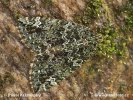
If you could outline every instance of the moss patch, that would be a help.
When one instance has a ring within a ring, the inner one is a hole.
[[[14,78],[11,74],[12,73],[6,72],[2,77],[0,74],[0,92],[3,92],[4,90],[7,86],[7,85],[11,85],[15,83],[15,79]]]
[[[96,34],[101,38],[99,41],[98,47],[96,55],[99,57],[103,56],[108,58],[112,58],[115,54],[116,55],[118,59],[124,58],[126,54],[125,54],[127,50],[126,45],[127,44],[126,39],[123,35],[119,35],[122,34],[121,30],[117,30],[119,29],[112,23],[112,21],[108,15],[109,12],[105,10],[109,6],[105,7],[102,0],[92,0],[90,1],[86,1],[86,7],[82,14],[76,15],[76,17],[74,19],[75,22],[85,25],[89,27],[92,25],[95,26],[95,29],[91,30],[97,33]],[[131,21],[126,22],[130,28],[132,24],[131,18],[126,19]],[[99,23],[101,25],[94,25],[95,23]],[[101,18],[103,18],[102,20],[101,22]]]
[[[86,3],[86,7],[82,13],[81,12],[76,15],[75,14],[74,21],[81,24],[87,25],[91,23],[98,18],[99,14],[100,13],[101,13],[102,8],[102,4],[101,0],[87,0],[85,1]]]

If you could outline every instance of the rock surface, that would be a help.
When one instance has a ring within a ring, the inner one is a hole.
[[[111,1],[103,0],[91,0],[91,2],[88,0],[70,0],[70,2],[59,0],[0,0],[0,70],[0,99],[4,99],[19,100],[17,99],[26,100],[88,100],[103,99],[103,100],[115,98],[116,99],[123,99],[132,100],[133,96],[133,60],[133,43],[132,22],[133,22],[131,13],[132,5],[132,0],[115,0]],[[22,16],[31,16],[29,17],[38,16],[47,16],[51,18],[70,20],[83,25],[87,26],[91,32],[95,33],[100,34],[101,39],[100,48],[102,56],[97,55],[94,57],[85,61],[79,69],[65,80],[64,80],[57,86],[51,87],[48,92],[43,92],[40,97],[33,98],[29,96],[24,98],[23,96],[19,96],[13,97],[13,94],[31,93],[34,94],[34,91],[31,89],[29,76],[30,64],[35,56],[31,49],[26,47],[21,38],[20,32],[18,26],[18,18]],[[127,94],[123,96],[113,97],[97,96],[98,93],[109,94],[113,93],[120,94]],[[110,34],[120,33],[116,36]],[[119,59],[123,54],[124,54],[123,58]]]

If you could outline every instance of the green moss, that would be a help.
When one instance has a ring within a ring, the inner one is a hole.
[[[52,0],[42,0],[42,1],[45,7],[46,6],[52,5]]]
[[[99,71],[98,66],[96,63],[92,63],[91,65],[86,68],[88,69],[85,69],[85,72],[86,76],[90,76],[88,77],[93,80],[94,79],[95,79],[98,73],[98,69]]]
[[[87,74],[88,73],[91,75],[96,75],[94,74],[98,72],[98,68],[96,64],[91,64],[93,65],[89,66],[87,72],[88,70]]]
[[[14,78],[11,74],[12,73],[6,72],[2,77],[0,74],[0,92],[3,92],[7,85],[11,85],[15,83],[15,79]]]
[[[6,72],[3,78],[4,82],[4,83],[9,84],[13,84],[15,82],[14,79],[14,77],[10,74],[12,73]]]
[[[76,17],[74,19],[75,22],[85,25],[89,27],[91,25],[95,23],[93,22],[98,20],[102,23],[101,24],[100,26],[97,25],[95,30],[94,30],[98,36],[100,36],[99,42],[96,55],[99,57],[103,56],[108,58],[112,58],[115,54],[116,55],[118,59],[124,58],[126,54],[125,53],[126,49],[127,50],[126,44],[127,44],[126,40],[121,31],[122,30],[118,30],[118,28],[117,28],[113,25],[111,21],[108,20],[108,16],[105,15],[105,12],[104,7],[101,0],[89,0],[89,1],[87,0],[86,3],[87,4],[85,10],[84,9],[83,13],[76,15]],[[132,17],[131,17],[129,18],[128,18],[126,22],[128,26],[129,27],[131,28],[133,24],[132,23]],[[103,17],[104,15],[105,19],[104,22],[99,20],[100,16]]]
[[[116,55],[117,57],[117,58],[121,59],[119,58],[125,57],[126,46],[126,42],[124,38],[122,37],[124,36],[120,36],[117,30],[116,32],[116,28],[113,27],[115,26],[109,25],[104,25],[104,27],[100,29],[101,28],[97,28],[98,35],[102,36],[101,37],[101,40],[99,42],[97,53],[100,57],[101,55],[103,56],[112,58],[112,56]]]
[[[127,90],[127,88],[126,84],[122,83],[120,83],[119,86],[118,92],[121,93],[123,93],[124,95],[126,88]]]
[[[4,89],[3,88],[4,83],[1,75],[0,76],[0,90]]]
[[[125,26],[127,30],[132,31],[133,29],[133,13],[132,15],[133,9],[133,0],[128,0],[128,1],[124,7],[123,8],[123,12],[125,15],[125,25],[127,26]]]
[[[75,15],[77,17],[74,17],[74,21],[84,25],[87,25],[94,21],[96,19],[97,19],[100,13],[102,8],[102,4],[101,0],[86,0],[86,7],[83,12],[83,13],[80,12],[79,14]]]
[[[10,0],[1,0],[1,1],[4,5],[9,6],[10,2]]]
[[[115,7],[114,5],[113,10],[115,16],[116,17],[114,18],[119,20],[120,17],[124,19],[122,22],[124,24],[120,24],[119,28],[120,26],[120,31],[125,32],[123,33],[127,33],[124,35],[128,35],[128,33],[133,31],[133,27],[132,29],[133,25],[133,17],[132,13],[133,9],[133,0],[128,0],[124,3],[126,4],[123,4],[123,5],[119,7]]]

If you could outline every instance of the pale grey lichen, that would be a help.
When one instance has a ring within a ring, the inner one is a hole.
[[[34,91],[36,92],[40,91],[44,91],[48,89],[52,86],[58,84],[59,82],[67,77],[79,67],[80,67],[83,62],[88,59],[93,55],[96,48],[97,41],[96,36],[92,33],[91,33],[87,27],[71,22],[63,20],[54,19],[43,17],[35,17],[31,18],[28,17],[24,18],[19,18],[19,27],[23,37],[26,39],[26,45],[31,48],[37,54],[35,59],[32,65],[31,80],[33,87]]]

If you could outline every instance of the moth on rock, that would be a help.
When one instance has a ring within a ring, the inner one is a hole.
[[[83,62],[91,57],[95,53],[97,41],[95,34],[91,33],[87,27],[77,24],[76,23],[63,20],[47,18],[48,17],[35,17],[31,18],[27,17],[22,17],[18,19],[19,24],[19,28],[21,32],[22,36],[25,40],[25,45],[32,49],[36,54],[36,56],[34,60],[31,64],[32,68],[30,72],[31,76],[30,77],[32,85],[32,89],[33,88],[35,92],[43,91],[47,91],[51,86],[57,85],[60,81],[64,79],[73,73],[76,69],[80,67]]]

